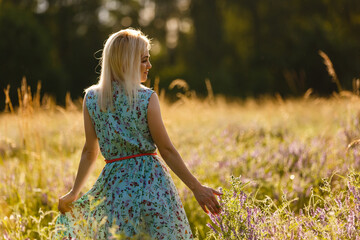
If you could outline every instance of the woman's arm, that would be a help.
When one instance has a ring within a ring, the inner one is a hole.
[[[149,100],[148,113],[148,123],[150,132],[154,141],[157,146],[162,157],[171,169],[193,192],[195,197],[202,208],[208,214],[207,208],[211,213],[216,214],[220,212],[219,204],[214,194],[221,195],[222,193],[208,187],[202,185],[190,172],[184,163],[180,155],[175,148],[172,143],[168,135],[162,120],[159,102],[157,94],[153,93]]]
[[[58,208],[61,213],[64,213],[71,210],[71,203],[76,200],[89,175],[90,175],[95,166],[95,160],[97,159],[99,152],[99,148],[98,141],[94,127],[91,121],[91,119],[86,106],[86,95],[83,101],[83,111],[85,134],[86,140],[83,149],[78,169],[77,175],[75,180],[74,185],[70,192],[60,198]]]

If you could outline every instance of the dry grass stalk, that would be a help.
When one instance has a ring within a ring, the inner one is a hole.
[[[31,91],[31,87],[29,86],[27,86],[27,98],[28,96],[27,102],[30,107],[33,108],[33,100]]]
[[[71,98],[70,92],[66,92],[65,101],[65,107],[67,111],[73,111],[77,110],[77,109]]]
[[[304,99],[309,99],[310,95],[313,93],[313,89],[311,88],[310,88],[305,92],[304,97]]]
[[[320,50],[319,51],[319,55],[323,58],[324,62],[325,66],[326,65],[328,73],[332,78],[332,80],[336,83],[338,90],[338,92],[341,92],[342,90],[342,88],[338,78],[335,71],[333,67],[333,65],[330,59],[327,55],[327,54]]]
[[[40,108],[41,104],[40,106],[40,99],[41,83],[42,82],[38,81],[37,86],[37,90],[33,99],[33,107],[36,109]]]
[[[9,93],[10,87],[10,85],[8,84],[6,89],[4,89],[5,99],[5,112],[8,112],[10,108],[10,112],[13,113],[14,113],[14,111],[10,97]]]
[[[360,139],[355,139],[357,140],[354,140],[350,143],[348,144],[347,149],[348,150],[355,146],[360,144]]]
[[[353,91],[355,95],[359,96],[360,94],[360,80],[359,78],[357,79],[354,78],[352,82],[353,84]]]
[[[23,106],[21,94],[21,92],[19,88],[17,88],[18,98],[19,108],[20,110]]]
[[[214,103],[214,96],[212,86],[210,81],[207,77],[205,80],[205,82],[208,94],[207,99],[209,102],[210,103]]]
[[[349,98],[357,97],[352,93],[354,92],[348,91],[344,91],[346,90],[342,91],[339,93],[339,96]]]
[[[196,93],[194,90],[190,90],[189,87],[189,86],[185,80],[179,79],[175,79],[177,80],[173,80],[169,86],[169,89],[173,89],[173,88],[177,87],[184,90],[184,93],[179,92],[175,94],[179,99],[173,106],[175,107],[182,104],[190,102],[192,99],[196,99]]]
[[[170,83],[169,88],[170,90],[176,87],[181,88],[186,92],[189,90],[189,86],[185,80],[180,79],[176,79],[174,80]]]
[[[42,108],[47,110],[52,109],[56,109],[56,103],[55,99],[51,96],[45,93],[42,98],[41,102],[41,106]]]
[[[21,87],[17,89],[18,94],[19,108],[19,113],[24,114],[29,114],[33,113],[32,99],[31,90],[30,86],[27,86],[26,76],[22,78]]]
[[[282,97],[279,93],[275,93],[275,97],[279,104],[283,105],[285,103],[283,98]]]
[[[160,78],[158,76],[155,78],[154,87],[154,91],[157,92],[155,93],[159,95],[159,86]]]
[[[20,114],[32,114],[36,110],[41,108],[49,110],[50,109],[55,109],[56,103],[53,97],[45,93],[41,99],[41,83],[39,80],[37,84],[37,89],[34,95],[32,96],[31,87],[27,85],[26,77],[23,77],[22,79],[20,88],[17,88],[18,100],[18,104],[19,106],[17,112]],[[5,90],[4,88],[5,98],[5,108],[4,112],[8,112],[10,108],[10,112],[15,112],[11,101],[10,94],[10,86],[9,84]],[[72,105],[71,109],[77,109],[75,105],[69,97],[66,101],[68,106]]]

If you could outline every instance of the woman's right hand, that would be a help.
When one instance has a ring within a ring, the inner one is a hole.
[[[64,213],[67,212],[71,210],[71,203],[75,201],[77,198],[78,196],[73,192],[71,191],[66,194],[67,195],[62,196],[59,200],[58,209],[62,214],[66,214]]]
[[[206,213],[208,214],[208,209],[213,215],[219,214],[221,210],[220,205],[217,200],[215,196],[218,195],[222,195],[222,193],[211,188],[206,186],[200,185],[200,186],[194,189],[193,192],[194,195],[199,204]]]

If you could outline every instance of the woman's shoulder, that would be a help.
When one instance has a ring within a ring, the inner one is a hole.
[[[148,87],[146,87],[146,86],[141,84],[140,87],[140,91],[152,91],[153,93],[154,90]]]
[[[140,94],[141,94],[145,95],[149,97],[153,94],[152,93],[156,92],[154,90],[143,85],[142,84],[139,90]]]
[[[98,95],[98,89],[96,85],[94,85],[86,89],[85,90],[85,97],[84,95],[86,106],[89,108],[95,104],[96,104]]]
[[[88,98],[92,98],[96,96],[98,91],[98,87],[97,85],[93,85],[89,87],[90,88],[85,89],[85,97]]]
[[[152,89],[145,86],[141,86],[141,88],[139,90],[139,100],[141,104],[147,107],[149,103],[150,99],[150,98],[155,91]]]

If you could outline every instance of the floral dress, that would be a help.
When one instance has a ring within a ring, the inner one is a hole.
[[[131,158],[106,164],[93,187],[74,203],[71,211],[60,215],[56,222],[56,231],[53,239],[128,239],[138,237],[142,239],[192,239],[192,233],[182,204],[169,172],[158,156],[150,155]],[[135,109],[130,109],[123,89],[119,83],[112,82],[115,111],[101,112],[97,103],[97,95],[96,90],[89,90],[86,95],[86,106],[88,110],[97,135],[101,152],[105,159],[108,160],[145,153],[151,153],[156,151],[156,146],[150,134],[147,122],[147,109],[152,90],[144,87],[140,89]]]

